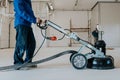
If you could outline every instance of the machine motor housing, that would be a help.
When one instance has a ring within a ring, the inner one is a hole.
[[[106,55],[106,44],[104,40],[99,40],[96,42],[95,43],[94,47],[98,49],[105,54],[103,55]]]

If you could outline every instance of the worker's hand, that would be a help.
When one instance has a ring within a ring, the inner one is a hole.
[[[43,21],[39,18],[35,18],[38,20],[36,20],[37,24],[38,27],[42,29],[46,29],[48,28],[44,25],[42,24],[45,24],[45,21]]]
[[[37,24],[41,25],[42,21],[40,18],[36,18],[36,20]]]

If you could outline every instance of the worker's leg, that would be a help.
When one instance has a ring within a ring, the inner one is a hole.
[[[17,32],[16,37],[16,44],[14,54],[14,64],[20,64],[24,63],[23,57],[25,50],[25,48],[27,40],[28,31],[26,27],[21,25],[20,25],[16,27],[16,34]]]
[[[32,58],[36,47],[36,43],[35,39],[32,28],[31,27],[28,34],[28,38],[26,39],[28,39],[26,49],[26,57],[25,62],[28,62],[26,61],[32,62]]]

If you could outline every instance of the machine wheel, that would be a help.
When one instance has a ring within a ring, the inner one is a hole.
[[[84,69],[82,68],[86,67],[87,63],[87,58],[82,54],[74,54],[71,59],[71,62],[74,68],[79,69]]]
[[[114,58],[110,55],[107,55],[107,57],[111,58],[114,63]]]
[[[70,63],[73,56],[74,55],[78,53],[79,52],[75,52],[70,55],[70,60],[69,58],[70,61]]]

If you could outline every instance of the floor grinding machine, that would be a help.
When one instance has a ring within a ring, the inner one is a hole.
[[[46,28],[51,27],[65,35],[66,37],[74,40],[80,42],[78,43],[82,44],[77,52],[71,54],[70,59],[70,61],[74,68],[79,69],[87,68],[98,69],[113,69],[114,67],[114,58],[112,56],[106,55],[106,45],[105,41],[101,39],[101,40],[96,41],[94,45],[82,39],[74,32],[69,33],[64,29],[58,25],[54,23],[49,20],[46,20],[42,25],[42,26],[38,24],[38,27],[42,29],[48,29]],[[90,52],[83,54],[82,53],[83,48],[85,48],[86,47],[90,49]],[[58,39],[54,36],[55,37],[47,37],[47,39],[55,40]],[[100,30],[99,32],[101,33]]]

